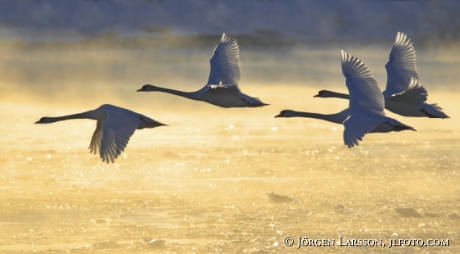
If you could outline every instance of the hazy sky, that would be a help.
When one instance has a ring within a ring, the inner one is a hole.
[[[150,35],[160,34],[165,32],[175,34],[218,34],[225,32],[232,34],[279,34],[301,39],[373,39],[393,37],[397,31],[404,31],[414,39],[420,37],[426,39],[430,37],[434,40],[455,40],[459,38],[460,24],[460,1],[331,1],[273,0],[269,1],[257,0],[204,0],[186,1],[180,0],[146,1],[101,0],[97,1],[83,0],[64,1],[58,0],[14,1],[0,1],[0,31],[3,35],[1,41],[17,37],[28,40],[34,40],[54,38],[65,40],[109,32],[116,32],[119,36]]]

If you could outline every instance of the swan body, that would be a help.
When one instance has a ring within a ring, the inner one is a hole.
[[[349,93],[349,117],[343,122],[344,128],[344,143],[350,148],[358,144],[365,135],[381,124],[390,131],[416,130],[412,127],[404,124],[394,119],[385,116],[384,109],[384,97],[370,71],[358,58],[350,55],[342,50],[342,72],[346,79],[346,83]]]
[[[382,92],[385,102],[385,108],[392,112],[403,116],[414,117],[445,118],[449,118],[437,104],[427,104],[426,101],[428,96],[428,92],[423,86],[419,85],[416,64],[416,59],[415,50],[409,38],[404,33],[398,32],[393,46],[389,56],[389,60],[385,66],[387,73],[387,82],[385,91]],[[325,90],[321,90],[315,97],[327,98],[331,97],[347,99],[350,97],[346,94]]]
[[[148,84],[144,85],[138,92],[150,92],[150,91],[167,93],[183,97],[194,100],[206,102],[216,106],[225,108],[238,107],[260,107],[268,105],[264,103],[257,98],[249,96],[241,92],[238,86],[241,78],[240,70],[239,49],[236,40],[224,33],[214,51],[214,53],[210,60],[211,69],[207,84],[200,90],[193,92],[185,92],[172,89],[159,87]]]
[[[165,125],[148,117],[130,110],[108,104],[104,104],[96,109],[77,114],[55,117],[43,117],[35,124],[47,124],[65,120],[78,119],[89,119],[97,121],[97,125],[92,137],[89,148],[91,153],[97,154],[98,150],[103,161],[114,163],[115,159],[123,152],[130,138],[136,129],[153,128]]]
[[[290,110],[284,110],[274,117],[276,118],[285,117],[283,118],[297,117],[301,117],[318,119],[327,121],[338,124],[342,124],[350,115],[349,108],[346,109],[334,114],[323,114],[306,112],[302,112]],[[393,131],[397,131],[394,126],[386,122],[382,122],[370,131],[368,133],[385,133]]]

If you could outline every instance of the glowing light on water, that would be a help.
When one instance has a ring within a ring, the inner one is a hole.
[[[272,131],[276,131],[277,129],[277,127],[272,127]]]
[[[228,129],[232,129],[230,130],[234,129],[234,125],[230,125],[229,124]]]
[[[337,127],[332,127],[332,130],[335,131],[337,130]]]
[[[87,122],[86,125],[86,126],[90,126],[91,124],[91,122]]]
[[[27,160],[30,161],[33,159],[30,157],[28,157]]]
[[[128,156],[128,154],[127,153],[123,153],[123,157],[125,160]]]
[[[327,151],[332,153],[332,151],[333,153],[336,148],[337,147],[333,146],[330,148],[329,147]]]

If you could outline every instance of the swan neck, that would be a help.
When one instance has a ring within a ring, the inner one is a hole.
[[[47,118],[46,122],[51,123],[57,122],[60,121],[78,119],[84,119],[101,120],[92,112],[94,111],[87,111],[89,112],[85,112],[76,114],[62,116],[56,117],[47,117]]]
[[[193,100],[193,93],[180,91],[172,89],[159,87],[152,87],[148,90],[153,91],[162,92],[171,94],[188,98],[192,98]]]
[[[349,99],[349,95],[347,94],[335,92],[330,92],[330,96],[328,97],[332,97],[345,99]]]
[[[336,114],[322,114],[318,113],[302,112],[298,112],[294,111],[291,115],[293,117],[302,117],[318,119],[327,121],[335,123],[343,123],[343,121],[349,116],[344,113],[340,112]]]

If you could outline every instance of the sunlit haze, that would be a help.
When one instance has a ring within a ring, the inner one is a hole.
[[[336,113],[348,107],[348,100],[312,97],[323,89],[348,93],[340,63],[341,49],[361,59],[368,66],[383,91],[387,80],[385,65],[400,23],[395,23],[384,39],[360,41],[348,38],[341,45],[339,38],[328,37],[331,43],[310,43],[305,37],[291,42],[261,43],[271,37],[283,37],[282,33],[259,34],[248,31],[233,34],[229,31],[179,32],[180,23],[175,22],[170,31],[160,36],[131,35],[125,31],[111,34],[92,32],[71,40],[65,40],[65,33],[59,27],[41,41],[30,41],[32,32],[41,33],[43,28],[29,27],[16,35],[14,40],[0,40],[0,117],[2,134],[0,141],[0,253],[89,253],[95,251],[115,253],[291,253],[296,251],[333,253],[379,253],[383,251],[412,252],[460,253],[459,159],[460,137],[459,85],[460,47],[451,44],[431,43],[421,45],[422,35],[413,33],[420,82],[428,91],[428,103],[437,103],[451,119],[405,117],[386,111],[387,115],[413,127],[418,130],[366,135],[357,147],[350,149],[343,142],[343,125],[310,118],[274,118],[284,109],[327,114]],[[136,91],[146,84],[187,91],[196,91],[207,83],[209,72],[209,60],[222,32],[227,32],[238,41],[241,64],[241,90],[271,105],[259,108],[222,108],[165,93]],[[88,149],[97,121],[82,119],[39,125],[34,123],[44,116],[58,116],[78,113],[97,108],[103,104],[112,104],[141,113],[169,126],[135,131],[125,150],[113,164],[104,163]],[[389,247],[391,239],[449,239],[449,247]],[[337,247],[339,237],[346,239],[382,239],[386,247]],[[335,246],[305,247],[297,251],[298,236],[314,239],[334,239]],[[294,246],[288,247],[284,241],[287,236],[295,238]],[[270,1],[256,1],[250,4],[270,5]],[[202,1],[205,6],[214,1]]]

